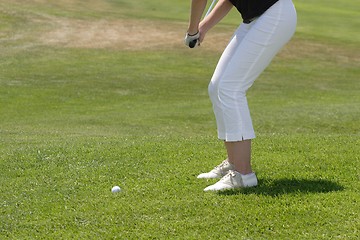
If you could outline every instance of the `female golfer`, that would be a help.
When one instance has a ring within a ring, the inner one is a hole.
[[[292,0],[219,0],[212,12],[201,21],[201,17],[206,7],[207,0],[192,0],[189,26],[185,38],[185,44],[191,47],[202,44],[207,32],[219,22],[235,6],[242,16],[243,22],[236,30],[218,62],[208,89],[216,119],[218,134],[218,138],[224,141],[228,157],[219,165],[209,172],[200,174],[197,178],[221,178],[218,182],[204,189],[204,191],[215,191],[246,187],[252,187],[258,184],[257,178],[251,167],[251,141],[255,136],[246,96],[247,91],[279,51],[291,38],[295,31],[297,18],[295,9]]]

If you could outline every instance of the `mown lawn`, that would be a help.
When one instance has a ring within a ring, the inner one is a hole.
[[[0,178],[0,239],[359,239],[360,147],[360,96],[359,5],[351,0],[294,1],[298,11],[298,29],[295,36],[256,82],[247,95],[257,136],[253,143],[253,162],[260,184],[256,188],[218,193],[204,193],[203,189],[215,181],[195,179],[200,172],[209,170],[226,157],[222,143],[216,139],[215,122],[207,92],[207,84],[221,52],[214,42],[216,31],[209,33],[208,40],[200,49],[187,49],[181,42],[186,29],[189,7],[189,1],[139,1],[135,0],[83,1],[44,1],[2,0],[0,4]],[[113,28],[101,32],[98,23],[109,28],[123,23],[144,24],[133,28],[138,39],[153,43],[150,48],[136,43],[127,49],[121,41],[124,36],[96,37],[90,34],[92,27],[101,33],[119,33]],[[234,10],[216,29],[229,37],[239,21],[238,15]],[[158,45],[154,44],[154,37],[145,33],[171,28],[175,37],[179,33],[179,40],[169,38],[169,44],[160,41]],[[112,195],[110,188],[118,184],[122,189],[121,193]],[[76,35],[76,29],[81,29],[82,36]],[[54,39],[43,39],[51,35]]]

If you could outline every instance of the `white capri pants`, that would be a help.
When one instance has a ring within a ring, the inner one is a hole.
[[[220,58],[208,88],[209,94],[214,110],[218,132],[218,138],[225,141],[230,142],[240,141],[255,138],[255,135],[249,110],[246,95],[247,90],[251,87],[255,80],[264,70],[279,51],[290,39],[294,34],[297,20],[296,11],[291,0],[279,0],[257,19],[248,24],[241,24],[234,34],[228,45]]]

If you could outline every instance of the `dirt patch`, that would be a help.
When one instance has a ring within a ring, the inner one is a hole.
[[[183,46],[183,39],[186,28],[186,24],[179,24],[173,23],[169,25],[160,24],[156,22],[133,20],[122,20],[110,21],[106,20],[94,21],[60,19],[56,19],[52,22],[54,25],[54,30],[47,32],[40,36],[40,40],[43,44],[54,45],[59,45],[64,47],[83,48],[108,48],[132,50],[162,48],[172,48],[178,46]],[[215,33],[209,40],[206,45],[216,49],[223,49],[232,33]],[[219,42],[222,44],[217,44]]]
[[[107,21],[107,20],[94,21],[74,20],[56,20],[56,28],[42,35],[40,40],[45,44],[56,45],[60,45],[65,47],[84,48],[109,48],[133,50],[152,48],[167,48],[182,44],[185,25],[162,25],[155,22],[148,21],[126,20]]]
[[[139,20],[101,20],[95,21],[67,19],[52,19],[50,22],[53,30],[46,32],[39,37],[42,44],[53,45],[75,48],[105,48],[122,50],[162,49],[184,48],[183,41],[184,33],[188,23],[171,23],[165,24],[162,22]],[[329,59],[345,63],[350,62],[360,63],[359,54],[334,46],[326,45],[321,43],[303,40],[294,37],[282,50],[279,55],[281,57],[291,59],[307,57],[316,57],[324,60]],[[203,44],[203,48],[209,51],[216,51],[220,52],[224,49],[234,30],[229,27],[215,29],[209,32]]]

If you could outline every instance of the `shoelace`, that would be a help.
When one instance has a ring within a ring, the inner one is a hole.
[[[226,165],[228,161],[226,160],[225,159],[222,163],[215,167],[216,169],[220,169]]]
[[[220,180],[223,181],[229,178],[232,178],[236,176],[235,172],[233,170],[229,170],[227,174]]]

